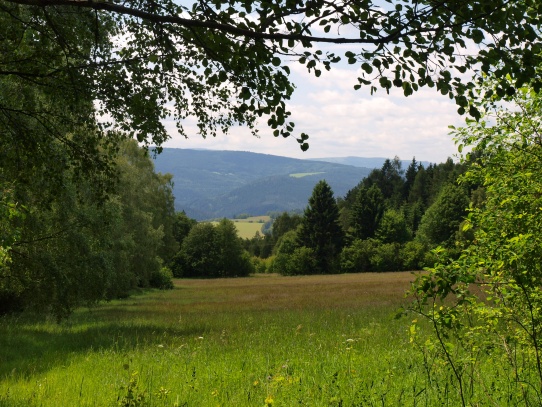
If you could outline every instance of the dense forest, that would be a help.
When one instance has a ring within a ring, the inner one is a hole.
[[[115,173],[111,192],[104,194],[92,180],[80,176],[64,162],[55,175],[38,168],[11,168],[4,164],[1,169],[4,187],[0,207],[2,211],[0,230],[2,239],[0,293],[0,312],[28,308],[52,313],[60,318],[67,315],[77,306],[93,304],[101,300],[128,296],[133,289],[140,287],[165,288],[171,286],[171,274],[164,266],[170,261],[178,246],[173,234],[174,200],[171,190],[171,179],[169,175],[156,174],[151,160],[135,141],[125,141],[120,145],[119,153],[110,167]],[[56,145],[58,158],[63,160],[61,146]],[[4,159],[10,150],[4,150]]]
[[[259,269],[285,274],[299,274],[377,271],[419,270],[434,263],[433,248],[442,247],[457,252],[456,240],[469,240],[468,234],[462,233],[460,227],[466,216],[469,205],[480,200],[484,190],[476,185],[458,185],[457,178],[467,170],[469,162],[455,163],[450,159],[440,164],[430,164],[426,167],[413,159],[408,168],[403,169],[399,158],[385,160],[381,169],[375,169],[344,196],[335,198],[331,189],[325,181],[321,181],[315,188],[304,213],[289,213],[275,214],[273,224],[269,233],[246,240],[245,246],[253,256],[268,260],[256,261]],[[315,243],[310,236],[320,233],[328,234],[327,240]],[[326,267],[316,266],[322,259],[330,257],[325,261]],[[326,216],[322,219],[314,219],[314,213]]]

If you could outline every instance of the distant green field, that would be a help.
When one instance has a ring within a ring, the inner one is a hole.
[[[290,177],[296,178],[300,178],[312,175],[324,174],[326,172],[314,172],[312,173],[298,173],[290,174]]]
[[[244,239],[246,238],[250,239],[258,232],[262,233],[262,228],[266,222],[270,221],[271,218],[268,216],[256,216],[243,219],[230,219],[235,223],[238,233],[239,237]],[[216,226],[219,222],[211,222]]]

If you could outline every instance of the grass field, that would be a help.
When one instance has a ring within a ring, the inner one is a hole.
[[[270,221],[270,216],[258,216],[256,217],[251,217],[244,219],[234,219],[232,220],[237,228],[238,236],[244,239],[247,238],[249,239],[255,236],[256,232],[262,233],[262,228],[264,225],[264,223]]]
[[[219,406],[393,406],[436,405],[441,389],[431,393],[425,384],[426,373],[419,356],[408,343],[408,319],[395,319],[396,310],[405,302],[404,294],[413,275],[407,273],[387,273],[323,276],[283,277],[270,275],[224,280],[176,280],[174,291],[154,291],[124,300],[111,302],[92,309],[78,309],[69,320],[60,324],[26,317],[6,317],[0,320],[0,406]]]
[[[243,239],[247,238],[248,239],[253,238],[257,232],[262,233],[262,228],[264,225],[264,223],[270,221],[270,216],[256,216],[243,219],[231,219],[234,223],[236,227],[239,237]],[[216,226],[219,222],[214,220],[212,223]]]
[[[288,176],[295,178],[300,178],[313,175],[323,174],[325,172],[314,172],[312,173],[293,173]]]

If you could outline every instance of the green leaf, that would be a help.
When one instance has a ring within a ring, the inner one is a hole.
[[[477,44],[480,44],[484,39],[484,34],[481,30],[477,29],[473,29],[471,35],[472,40]]]
[[[469,114],[473,117],[478,121],[481,117],[481,113],[480,112],[476,107],[471,105],[469,109]]]
[[[369,63],[365,62],[361,65],[361,67],[367,74],[371,74],[373,72],[373,68]]]

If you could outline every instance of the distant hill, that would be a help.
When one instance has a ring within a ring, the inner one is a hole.
[[[163,148],[163,152],[155,158],[156,170],[163,173],[169,172],[173,175],[175,202],[176,210],[183,210],[191,217],[200,220],[222,217],[231,217],[241,213],[256,215],[265,214],[270,211],[281,211],[305,208],[314,186],[319,180],[324,179],[329,183],[337,197],[343,196],[369,174],[372,168],[367,168],[321,161],[306,160],[246,152]]]
[[[316,161],[320,161],[354,166],[358,167],[371,168],[381,168],[386,159],[387,158],[375,157],[370,158],[364,157],[358,157],[349,156],[345,157],[340,157],[318,158],[314,158],[310,160]],[[408,160],[400,160],[402,164],[402,168],[406,170],[411,163],[412,159]],[[425,161],[420,161],[426,168],[431,162]]]

